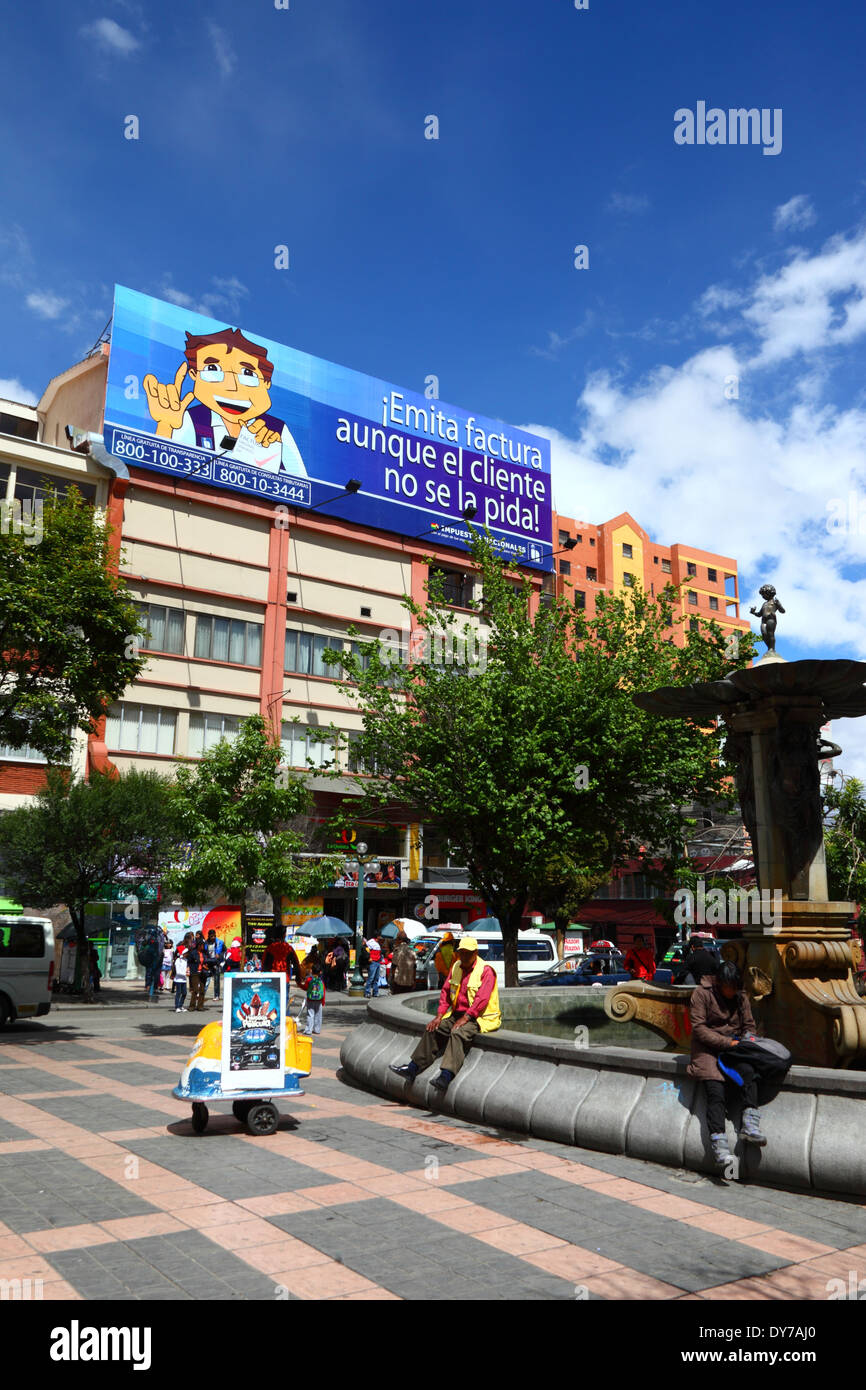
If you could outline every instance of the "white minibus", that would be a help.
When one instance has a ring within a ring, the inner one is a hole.
[[[46,1015],[51,1007],[51,989],[54,970],[54,933],[51,919],[18,915],[0,916],[0,1027],[21,1018]]]

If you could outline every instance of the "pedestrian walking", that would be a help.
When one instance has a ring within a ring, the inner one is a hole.
[[[322,969],[321,965],[315,965],[311,973],[301,982],[301,987],[306,992],[305,1023],[301,1030],[305,1035],[320,1034],[326,990],[322,977]]]
[[[213,981],[213,992],[215,1001],[220,999],[220,988],[221,976],[224,964],[225,950],[225,944],[221,939],[217,938],[215,930],[210,929],[204,951],[207,965],[208,978]]]
[[[188,962],[183,946],[179,946],[174,954],[170,971],[170,981],[174,988],[174,1012],[183,1012],[187,994]]]
[[[391,1064],[390,1069],[410,1081],[421,1071],[441,1056],[441,1069],[430,1084],[444,1092],[464,1063],[466,1054],[478,1033],[495,1031],[501,1026],[498,987],[494,969],[479,957],[477,940],[469,936],[461,937],[456,959],[443,986],[436,1016],[431,1019],[407,1064]]]
[[[267,947],[262,960],[262,971],[267,972],[274,972],[286,974],[288,989],[293,974],[300,985],[302,981],[302,971],[299,959],[293,947],[285,941],[286,927],[281,927],[275,932],[274,937]]]
[[[442,989],[453,964],[455,953],[455,938],[449,929],[444,934],[434,958],[434,964],[438,974],[438,988]]]
[[[188,1012],[204,1011],[204,995],[206,980],[206,964],[200,932],[194,939],[190,933],[187,938],[188,948],[186,954],[188,969],[189,994],[190,998]]]
[[[99,957],[97,948],[90,942],[88,954],[90,977],[93,993],[99,993],[100,989],[101,971],[99,963]]]
[[[162,942],[153,929],[145,930],[143,939],[138,947],[139,962],[145,967],[145,986],[149,1003],[155,1001],[158,990],[162,960]]]
[[[417,968],[417,958],[406,934],[401,930],[395,939],[389,981],[390,993],[394,995],[414,991],[416,986]]]
[[[174,957],[174,949],[170,937],[165,933],[163,940],[163,948],[162,971],[160,979],[160,987],[170,991],[172,987],[171,978],[171,974]]]
[[[383,951],[378,936],[374,935],[365,942],[369,964],[367,977],[364,988],[364,998],[378,997]]]

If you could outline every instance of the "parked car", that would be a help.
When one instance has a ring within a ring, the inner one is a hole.
[[[625,967],[625,959],[623,953],[615,949],[602,952],[592,952],[569,955],[541,974],[520,980],[520,986],[590,986],[597,985],[610,986],[630,981],[632,977]],[[671,983],[671,971],[662,967],[656,970],[652,983],[661,985]],[[600,972],[595,966],[601,966]]]

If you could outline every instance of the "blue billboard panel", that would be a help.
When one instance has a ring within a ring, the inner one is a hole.
[[[488,526],[503,553],[524,564],[551,569],[552,511],[549,440],[416,394],[117,285],[116,290],[105,412],[106,449],[128,464],[303,509],[329,501],[327,514],[409,537],[425,534],[443,544],[464,548],[471,537],[463,514],[468,510],[474,526]],[[341,497],[350,478],[361,483],[360,491]]]

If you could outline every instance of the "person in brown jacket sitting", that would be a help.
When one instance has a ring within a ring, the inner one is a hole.
[[[755,1032],[755,1022],[739,969],[733,962],[724,961],[714,975],[704,975],[694,989],[690,1000],[690,1015],[692,1027],[691,1052],[688,1074],[704,1083],[706,1089],[707,1119],[714,1159],[722,1166],[731,1160],[726,1133],[726,1082],[733,1079],[733,1069],[741,1080],[743,1108],[740,1138],[759,1145],[766,1145],[766,1137],[761,1133],[757,1103],[757,1076],[754,1068],[746,1062],[720,1063],[719,1054],[737,1046],[741,1035]]]

